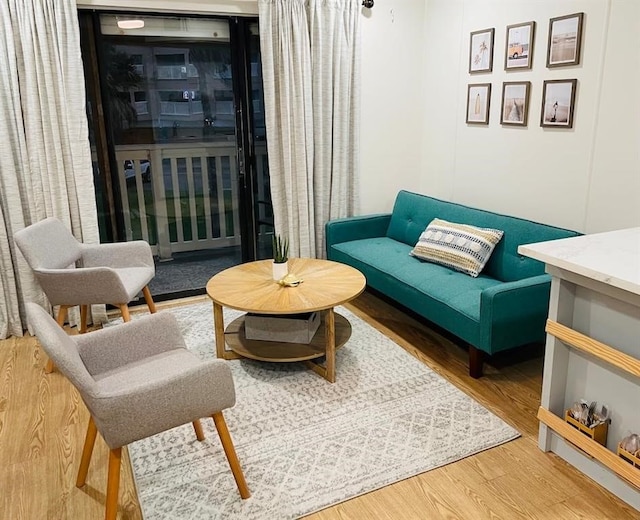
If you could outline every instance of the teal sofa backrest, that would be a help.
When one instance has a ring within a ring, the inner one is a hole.
[[[388,237],[413,246],[426,227],[435,217],[452,222],[503,230],[504,234],[494,251],[483,272],[492,277],[505,282],[518,280],[544,273],[544,264],[540,262],[518,254],[517,249],[519,245],[552,240],[580,235],[577,232],[474,208],[402,190],[398,193],[387,232]]]

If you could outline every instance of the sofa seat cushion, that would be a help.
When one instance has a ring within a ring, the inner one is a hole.
[[[378,279],[385,275],[390,277],[397,282],[401,282],[421,295],[421,298],[435,300],[439,305],[453,310],[456,314],[461,313],[474,322],[480,322],[480,294],[484,289],[502,283],[484,274],[474,278],[440,265],[424,262],[410,255],[412,247],[387,237],[378,237],[336,244],[332,246],[333,251],[332,256],[337,255],[336,259],[354,266],[364,273],[370,286],[380,290]],[[416,302],[415,308],[419,308],[423,302]],[[429,319],[431,316],[418,311]],[[411,308],[415,306],[406,305]]]
[[[336,244],[332,246],[334,250],[342,253],[362,264],[375,266],[375,268],[385,273],[390,274],[396,277],[404,271],[411,271],[418,259],[410,257],[410,252],[412,247],[387,237],[375,237]]]
[[[410,278],[398,277],[400,281],[410,284],[423,293],[474,320],[480,322],[480,304],[481,294],[484,289],[500,284],[501,282],[482,274],[474,279],[462,273],[428,263],[420,262],[415,269],[414,276]]]

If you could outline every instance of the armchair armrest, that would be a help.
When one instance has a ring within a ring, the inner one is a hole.
[[[533,341],[539,336],[544,337],[544,325],[548,312],[551,276],[544,274],[510,282],[506,282],[486,289],[481,292],[480,310],[481,344],[480,348],[490,353],[501,350],[501,341],[508,343],[517,343],[516,338],[521,338],[521,345]]]
[[[169,379],[162,379],[149,382],[142,381],[126,389],[102,389],[88,398],[87,403],[95,420],[99,430],[110,447],[122,446],[132,442],[232,407],[235,403],[235,391],[231,371],[228,365],[225,361],[215,359],[199,362],[177,373]]]
[[[156,314],[145,316],[122,325],[117,325],[83,335],[73,336],[78,346],[79,353],[89,372],[93,376],[130,364],[161,353],[180,348],[185,348],[185,344],[175,317],[169,312],[162,312]]]
[[[335,244],[348,241],[385,236],[391,219],[391,213],[386,214],[379,214],[351,217],[328,221],[325,225],[327,251]]]
[[[154,267],[153,257],[150,246],[146,241],[138,240],[139,241],[97,244],[80,244],[82,256],[81,261],[83,267],[101,267],[121,268],[134,267]]]

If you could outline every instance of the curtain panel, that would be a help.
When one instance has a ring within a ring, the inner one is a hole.
[[[0,133],[3,141],[0,147],[0,289],[2,300],[0,307],[0,340],[12,335],[21,336],[26,327],[24,303],[30,300],[48,306],[44,295],[13,241],[14,232],[51,215],[65,222],[79,240],[89,243],[99,242],[99,236],[85,103],[84,75],[81,58],[79,29],[75,0],[0,0]]]
[[[357,0],[259,0],[260,35],[265,99],[265,110],[271,191],[276,232],[289,237],[291,256],[325,257],[324,224],[329,220],[353,215],[357,210],[359,167],[360,77],[360,6]]]

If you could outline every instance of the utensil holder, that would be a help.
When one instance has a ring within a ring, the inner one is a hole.
[[[626,450],[621,447],[621,444],[618,444],[617,450],[617,454],[623,459],[630,463],[635,467],[640,469],[640,450],[637,452],[635,454]]]
[[[564,417],[566,422],[593,440],[606,447],[606,443],[608,431],[608,421],[597,425],[593,428],[590,428],[573,418],[567,409]]]

